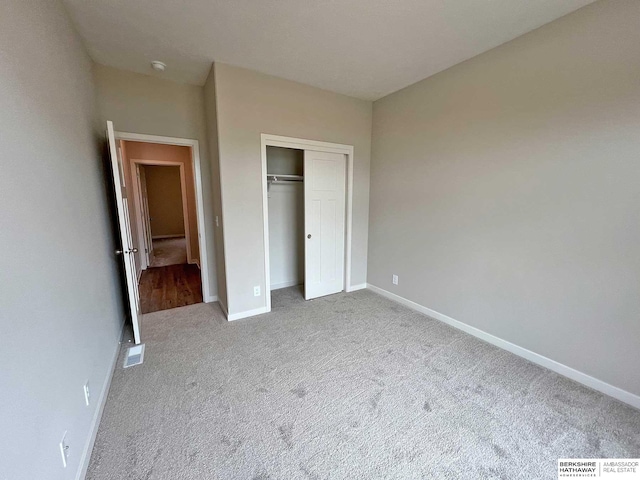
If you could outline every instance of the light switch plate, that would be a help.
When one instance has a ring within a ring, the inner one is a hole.
[[[67,466],[69,455],[69,449],[70,449],[66,439],[67,431],[65,431],[59,445],[61,455],[62,459],[63,467],[66,468]]]
[[[87,381],[84,386],[83,389],[85,398],[85,402],[86,406],[89,406],[90,404],[90,395],[89,382]]]

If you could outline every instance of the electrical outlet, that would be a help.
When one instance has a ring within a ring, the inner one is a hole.
[[[259,296],[261,295],[261,290],[260,286],[254,286],[254,296],[258,297]]]
[[[89,406],[90,404],[90,395],[89,382],[87,381],[84,386],[83,388],[84,392],[85,402],[86,406]]]
[[[59,444],[60,451],[62,459],[63,467],[66,468],[67,466],[69,456],[70,452],[69,453],[70,448],[66,438],[67,432],[66,430],[63,435],[62,439]]]
[[[399,280],[398,275],[394,275],[396,274],[392,275],[392,281],[393,285],[398,285]]]

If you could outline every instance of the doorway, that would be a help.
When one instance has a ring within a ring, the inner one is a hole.
[[[153,146],[140,142],[122,141],[122,150],[131,168],[135,213],[134,218],[140,246],[140,260],[139,292],[142,313],[148,313],[202,302],[202,286],[200,277],[198,244],[194,240],[198,238],[197,223],[191,221],[195,216],[195,197],[193,173],[189,166],[191,155],[189,147],[160,145]]]
[[[159,267],[187,263],[188,258],[187,247],[190,243],[190,232],[188,220],[188,201],[185,182],[184,166],[178,162],[169,162],[159,163],[152,160],[143,161],[133,159],[131,164],[134,187],[137,227],[139,234],[139,243],[145,248],[141,260],[143,270],[149,267]]]
[[[199,263],[198,232],[195,190],[195,179],[191,161],[193,154],[190,146],[164,144],[119,139],[119,144],[125,167],[130,174],[133,200],[130,213],[133,235],[138,241],[138,252],[135,258],[138,274],[138,283],[141,313],[149,313],[202,302],[202,287]]]
[[[353,146],[335,144],[262,134],[263,206],[265,253],[266,312],[271,310],[271,292],[279,289],[290,288],[290,293],[307,300],[344,291],[350,291],[351,227],[351,202],[353,162]]]
[[[209,277],[204,224],[204,205],[198,140],[185,139],[114,131],[112,122],[107,121],[107,128],[116,202],[122,247],[114,252],[124,258],[125,273],[130,311],[136,344],[141,342],[139,319],[141,314],[215,299],[210,296]],[[159,229],[154,226],[154,194],[165,203],[164,211],[170,218],[163,218]],[[155,176],[164,177],[165,184],[156,189]],[[168,245],[161,245],[162,240],[169,240]],[[174,181],[179,177],[179,185]]]

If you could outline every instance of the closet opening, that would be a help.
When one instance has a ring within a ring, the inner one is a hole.
[[[305,251],[304,253],[304,151],[299,149],[267,146],[267,183],[270,270],[269,272],[271,293],[286,288],[290,290],[274,295],[293,300],[304,300]]]

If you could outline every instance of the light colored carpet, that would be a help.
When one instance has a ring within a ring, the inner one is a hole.
[[[274,292],[272,314],[227,323],[217,305],[202,304],[145,315],[142,328],[146,349],[144,364],[125,370],[117,366],[89,468],[88,479],[226,479],[555,479],[558,457],[640,457],[640,412],[621,403],[368,291],[340,294],[304,303],[296,287]]]
[[[160,239],[153,240],[154,254],[151,262],[150,267],[159,267],[187,263],[186,246],[186,239],[184,237],[180,238]]]

